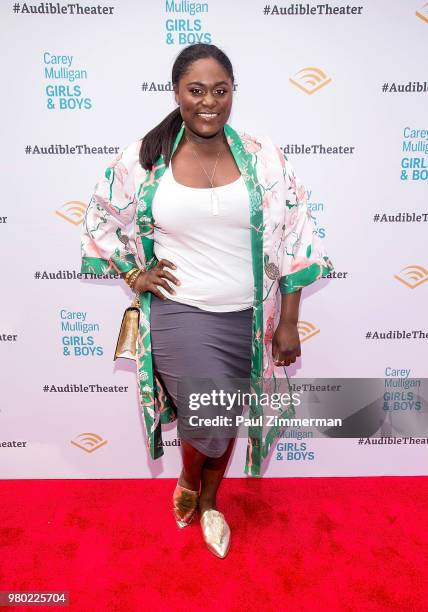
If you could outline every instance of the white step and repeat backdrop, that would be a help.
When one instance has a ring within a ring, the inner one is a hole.
[[[0,478],[43,478],[172,477],[178,475],[180,460],[175,425],[164,429],[165,457],[154,462],[148,458],[142,421],[139,413],[133,362],[112,359],[121,316],[131,297],[121,280],[83,280],[79,278],[82,217],[93,186],[119,149],[143,135],[174,107],[169,74],[174,58],[183,46],[196,42],[215,43],[226,51],[234,66],[237,84],[231,125],[254,134],[268,134],[285,150],[306,186],[310,205],[336,269],[332,278],[305,289],[301,310],[302,360],[288,372],[294,377],[424,377],[427,373],[428,326],[427,321],[428,263],[426,240],[428,217],[428,75],[427,71],[428,5],[424,0],[398,0],[263,3],[253,0],[192,2],[112,0],[68,2],[1,2],[3,82],[2,198],[0,204],[0,227],[2,258]],[[426,438],[416,434],[403,444],[368,444],[367,440],[282,438],[278,443],[265,474],[269,476],[314,476],[428,474]],[[246,440],[239,440],[228,475],[243,476]],[[412,402],[400,402],[394,408],[411,413]]]

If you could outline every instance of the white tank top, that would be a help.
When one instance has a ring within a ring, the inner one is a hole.
[[[167,281],[176,292],[173,296],[161,287],[160,291],[169,299],[197,307],[204,310],[222,312],[243,310],[252,307],[254,286],[251,256],[249,194],[242,176],[232,183],[214,189],[218,200],[213,202],[211,188],[193,188],[176,183],[169,165],[163,176],[151,204],[154,221],[154,254],[159,259],[166,258],[177,266],[177,270],[167,269],[182,282],[177,286]]]

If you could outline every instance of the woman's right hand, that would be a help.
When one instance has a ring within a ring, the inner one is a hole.
[[[176,269],[176,265],[165,259],[161,259],[153,268],[140,274],[137,279],[134,286],[134,291],[137,293],[141,293],[149,291],[161,299],[165,300],[168,298],[159,290],[159,286],[161,286],[172,295],[176,295],[173,289],[165,279],[167,279],[177,286],[181,284],[179,280],[164,268]]]

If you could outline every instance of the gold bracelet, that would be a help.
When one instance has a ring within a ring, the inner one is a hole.
[[[138,270],[134,270],[132,274],[131,273],[127,279],[127,283],[130,288],[133,282],[133,279],[137,276],[139,272]]]
[[[144,270],[139,269],[130,279],[128,284],[131,289],[133,290],[136,282],[138,278],[143,271]]]
[[[123,275],[123,278],[130,288],[133,290],[135,284],[137,279],[140,275],[141,273],[146,271],[145,267],[141,268],[133,268]]]
[[[128,285],[129,283],[129,281],[132,275],[140,269],[138,268],[133,268],[127,272],[123,275],[123,278]]]

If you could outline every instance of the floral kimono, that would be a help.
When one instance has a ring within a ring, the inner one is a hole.
[[[251,391],[259,396],[263,391],[264,381],[284,377],[285,369],[274,366],[272,354],[272,339],[280,315],[282,294],[294,292],[328,274],[333,268],[321,245],[315,224],[307,206],[305,187],[300,184],[288,159],[268,138],[254,138],[235,130],[226,123],[224,132],[232,154],[245,182],[248,192],[252,261],[254,284],[251,369],[250,378]],[[162,155],[150,171],[144,170],[139,163],[140,140],[125,148],[106,170],[104,176],[96,186],[86,213],[84,232],[82,238],[82,272],[113,275],[138,267],[152,268],[157,262],[154,252],[154,221],[152,211],[153,199],[166,168]],[[155,459],[163,455],[161,424],[176,420],[175,407],[153,369],[151,352],[150,321],[151,292],[140,293],[140,324],[137,348],[137,374],[140,402],[151,457]],[[263,426],[253,425],[248,428],[245,474],[260,476],[262,462],[279,433],[278,428],[271,428],[264,437]],[[251,422],[256,423],[263,410],[259,402],[252,401],[249,410]],[[183,123],[172,148],[174,153],[184,133]],[[291,406],[281,417],[293,418],[295,407]]]

